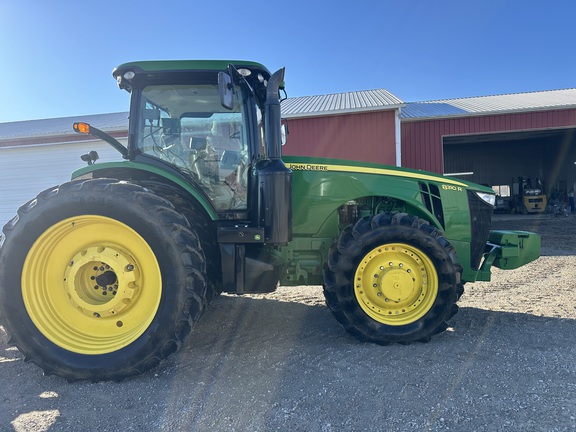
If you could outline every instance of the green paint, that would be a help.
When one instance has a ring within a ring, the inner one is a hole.
[[[239,60],[168,60],[164,61],[144,61],[130,62],[122,64],[114,70],[136,69],[145,72],[163,72],[184,71],[188,70],[193,71],[216,70],[214,71],[226,70],[229,64],[234,64],[237,68],[243,66],[263,70],[268,72],[267,68],[261,64],[256,62]]]
[[[88,166],[77,170],[73,172],[71,178],[75,179],[79,177],[92,174],[98,177],[98,172],[114,169],[121,170],[130,178],[130,173],[138,171],[148,173],[148,175],[157,175],[180,186],[198,201],[206,211],[212,220],[217,220],[218,216],[208,200],[193,186],[177,176],[166,170],[146,164],[129,161],[125,162],[120,162],[102,163]]]

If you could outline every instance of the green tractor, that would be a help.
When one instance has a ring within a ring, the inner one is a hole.
[[[0,246],[0,321],[26,360],[69,380],[119,380],[148,371],[177,350],[213,299],[222,292],[238,294],[272,292],[280,285],[322,285],[327,305],[340,324],[358,339],[379,344],[425,342],[446,329],[448,320],[458,311],[456,302],[463,293],[464,282],[489,281],[491,266],[512,270],[539,257],[540,240],[537,234],[518,231],[489,231],[496,197],[491,189],[476,184],[414,170],[351,161],[281,156],[283,136],[280,103],[283,94],[284,69],[271,74],[262,64],[240,61],[160,61],[125,63],[112,72],[119,86],[131,94],[128,147],[87,123],[75,123],[76,132],[97,136],[115,147],[126,161],[94,164],[94,151],[82,157],[89,165],[73,173],[71,181],[44,191],[20,208],[17,215],[4,226]]]

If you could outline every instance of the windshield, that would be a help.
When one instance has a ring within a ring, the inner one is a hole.
[[[241,88],[236,88],[233,110],[227,110],[221,106],[217,85],[202,84],[200,85],[159,85],[149,86],[143,89],[141,99],[139,129],[136,142],[140,152],[166,161],[174,165],[195,179],[206,193],[218,211],[233,210],[242,210],[247,208],[246,192],[248,157],[248,130],[242,108]]]

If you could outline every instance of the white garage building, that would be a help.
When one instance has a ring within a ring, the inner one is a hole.
[[[113,135],[123,144],[127,145],[128,112],[119,113],[4,123],[0,123],[0,226],[14,216],[20,205],[35,197],[39,192],[49,187],[68,181],[72,170],[87,165],[79,157],[92,150],[97,150],[101,161],[121,160],[120,154],[109,145],[99,140],[77,134],[71,129],[75,121],[85,121]]]

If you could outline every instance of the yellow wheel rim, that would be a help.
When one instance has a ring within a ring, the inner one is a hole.
[[[162,287],[160,268],[152,250],[144,239],[130,227],[116,220],[100,216],[85,215],[64,220],[50,227],[38,238],[29,251],[22,272],[22,291],[25,307],[31,319],[42,334],[58,346],[76,353],[97,355],[115,351],[131,344],[148,328],[156,313],[161,299]]]
[[[423,317],[431,308],[438,294],[438,278],[436,270],[432,262],[427,255],[417,248],[406,244],[398,243],[392,243],[378,247],[367,253],[358,266],[355,275],[355,296],[362,310],[373,319],[383,324],[395,326],[406,325],[414,322]]]

